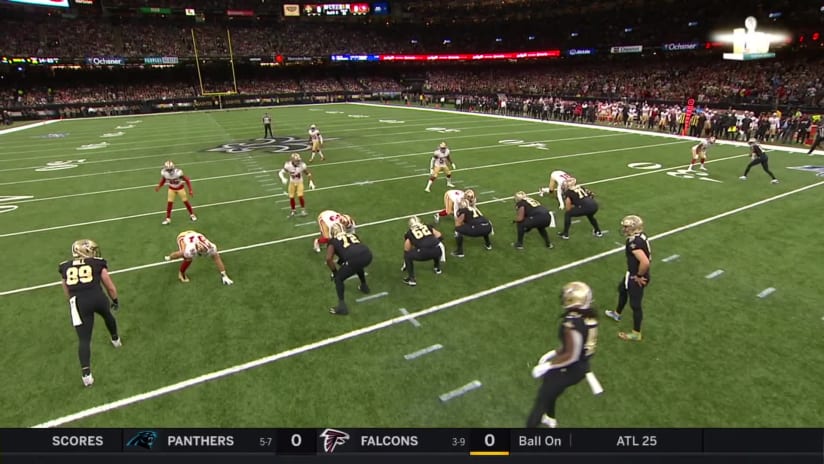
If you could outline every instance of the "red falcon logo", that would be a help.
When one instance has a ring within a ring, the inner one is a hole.
[[[324,438],[324,449],[326,453],[333,453],[335,449],[338,445],[343,445],[349,440],[350,436],[346,433],[335,429],[331,429],[327,428],[322,432],[320,436]]]

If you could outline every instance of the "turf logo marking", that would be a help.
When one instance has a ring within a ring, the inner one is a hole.
[[[824,166],[812,165],[806,165],[802,166],[787,167],[787,169],[797,170],[801,171],[812,172],[818,177],[824,177]]]
[[[311,143],[306,139],[302,139],[294,137],[276,137],[271,139],[263,138],[254,139],[244,142],[236,142],[228,143],[206,150],[212,152],[220,152],[233,154],[246,153],[259,150],[274,153],[285,153],[311,150]]]
[[[21,200],[26,200],[34,198],[33,196],[0,196],[0,203],[4,203],[16,201]],[[19,206],[15,205],[0,204],[0,214],[11,212],[17,209]]]

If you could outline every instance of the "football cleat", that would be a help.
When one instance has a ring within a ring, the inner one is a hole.
[[[521,243],[513,243],[512,245],[515,249],[519,250],[523,250],[524,248],[523,244]]]
[[[93,241],[89,239],[80,239],[73,242],[71,249],[73,258],[86,258],[99,257],[100,253],[99,246]]]
[[[358,290],[365,294],[369,294],[371,291],[367,284],[359,284],[358,286]]]
[[[113,347],[117,348],[122,347],[122,342],[119,336],[118,338],[110,340],[113,346]]]
[[[455,185],[450,181],[448,181],[447,184],[448,187],[455,187]]]
[[[450,253],[452,254],[450,255],[457,257],[462,258],[465,256],[463,252],[454,251]]]
[[[484,247],[487,251],[492,250],[492,248],[493,248],[491,243],[489,244],[485,244]]]
[[[429,187],[427,187],[423,190],[428,193],[430,193],[431,192]]]
[[[197,220],[197,216],[193,214],[191,214],[190,217],[190,219],[192,222],[196,222]]]
[[[605,313],[607,317],[609,317],[617,322],[621,322],[621,314],[619,314],[615,311],[610,310],[606,310]]]
[[[90,374],[82,376],[82,381],[85,387],[91,387],[94,383],[94,379],[91,373]]]
[[[619,336],[620,339],[627,341],[636,341],[640,342],[643,338],[640,332],[633,331],[628,333],[626,332],[619,332],[618,336]]]
[[[643,232],[643,220],[639,216],[635,215],[626,215],[621,221],[622,231],[626,237],[630,237],[639,234]]]
[[[771,184],[778,184],[779,182],[779,180],[777,179],[773,179],[771,182]]]
[[[416,281],[414,278],[408,277],[406,277],[402,279],[403,282],[409,286],[416,286]]]
[[[569,236],[568,235],[563,233],[564,232],[558,232],[558,236],[565,240],[569,240]]]
[[[747,176],[740,176],[739,179],[742,180],[747,180]]]
[[[179,272],[178,277],[181,282],[187,283],[190,281],[188,277],[184,274],[181,272]]]
[[[339,306],[333,307],[329,309],[329,312],[334,315],[347,315],[348,313],[348,309],[345,304],[340,304]]]
[[[566,283],[562,289],[560,297],[562,306],[566,309],[576,308],[579,309],[585,309],[589,308],[592,302],[593,296],[591,288],[585,283],[578,281]]]
[[[553,418],[548,416],[547,414],[543,414],[541,418],[541,424],[549,428],[557,428],[558,424],[557,420]]]
[[[702,165],[698,168],[703,171],[708,171],[706,167],[703,165]]]
[[[442,270],[440,267],[435,267],[433,270],[436,275],[441,275],[443,271]]]
[[[593,231],[593,236],[600,238],[603,237],[604,234],[600,231]]]
[[[300,215],[301,216],[307,216],[307,213],[305,209],[302,209]]]
[[[167,225],[171,223],[171,219],[169,218],[167,218],[163,220],[161,224],[163,225]]]
[[[314,239],[313,243],[313,247],[315,252],[319,253],[321,250],[318,239]]]

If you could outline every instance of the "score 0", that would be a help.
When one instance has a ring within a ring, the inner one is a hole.
[[[495,429],[474,429],[471,433],[471,438],[470,455],[477,456],[509,456],[510,444],[511,433],[509,430]]]
[[[284,429],[277,432],[277,454],[316,454],[317,448],[317,430],[313,429]]]

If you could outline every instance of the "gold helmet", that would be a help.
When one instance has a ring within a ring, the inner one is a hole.
[[[523,191],[519,191],[514,194],[514,198],[515,202],[518,202],[527,198],[527,194]]]
[[[571,178],[566,179],[563,184],[563,189],[566,189],[565,190],[574,188],[577,184],[577,179],[573,177],[569,177]]]
[[[710,144],[714,144],[716,141],[717,140],[715,136],[711,136],[707,138],[707,142]]]
[[[346,230],[344,226],[339,222],[338,222],[334,224],[330,230],[330,235],[333,237],[337,237],[346,233]]]
[[[476,196],[474,190],[470,189],[466,189],[464,192],[463,199],[467,202],[469,206],[474,206],[476,201]]]
[[[71,249],[73,258],[85,258],[100,257],[100,252],[98,244],[92,240],[88,239],[80,239],[73,242]]]
[[[566,309],[589,309],[593,299],[592,290],[586,283],[576,281],[568,283],[562,288],[561,295],[561,304]]]
[[[635,215],[626,215],[621,221],[621,225],[623,234],[628,237],[639,234],[643,232],[643,220],[639,216]]]
[[[315,124],[311,124],[310,127],[310,129],[316,129],[316,125]]]
[[[352,227],[353,222],[352,217],[346,214],[344,214],[339,216],[338,223],[339,223],[345,228],[343,229],[348,229]]]
[[[301,157],[299,153],[293,153],[290,158],[293,165],[298,166],[302,162]]]
[[[163,170],[172,171],[175,169],[175,165],[171,160],[167,160],[164,164]]]
[[[757,144],[757,139],[753,138],[751,138],[748,140],[748,144],[753,145],[753,144]]]
[[[447,149],[447,145],[445,141],[444,141],[439,144],[439,148],[442,152],[446,150]]]
[[[409,218],[408,223],[409,228],[411,228],[415,226],[420,225],[422,224],[420,219],[416,216],[414,216]]]

